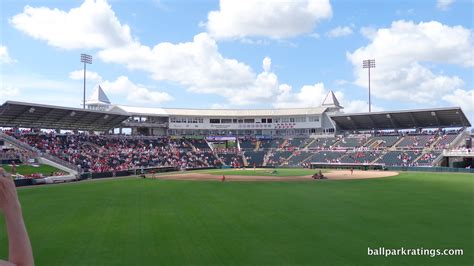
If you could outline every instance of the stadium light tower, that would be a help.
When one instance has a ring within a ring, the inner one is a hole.
[[[86,91],[86,64],[92,64],[92,56],[87,54],[81,54],[81,62],[85,63],[84,64],[84,80],[83,97],[83,109],[85,109],[85,105]]]
[[[375,68],[375,59],[370,59],[366,60],[363,60],[363,68],[368,68],[368,75],[369,87],[368,85],[369,91],[369,112],[371,112],[371,94],[370,77],[370,70],[371,68]]]

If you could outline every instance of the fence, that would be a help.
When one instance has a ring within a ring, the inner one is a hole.
[[[385,168],[389,169],[387,170],[400,171],[404,171],[425,172],[442,172],[461,173],[474,173],[474,168],[463,168],[443,167],[405,167],[389,166]]]

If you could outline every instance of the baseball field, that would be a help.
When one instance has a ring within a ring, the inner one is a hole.
[[[473,174],[419,173],[407,172],[385,177],[342,180],[313,180],[307,177],[315,171],[278,169],[274,172],[259,169],[246,171],[230,170],[198,171],[193,174],[207,176],[203,182],[192,178],[171,178],[172,174],[160,175],[146,179],[135,177],[80,182],[76,183],[19,188],[19,194],[37,265],[258,265],[471,265],[474,261],[474,178]],[[368,248],[381,248],[463,249],[463,256],[368,256]],[[7,240],[2,218],[0,224],[0,257],[7,258]],[[231,176],[250,176],[246,183]],[[219,181],[222,175],[226,175],[226,182]],[[267,182],[258,182],[259,175]],[[343,171],[339,176],[349,175]]]

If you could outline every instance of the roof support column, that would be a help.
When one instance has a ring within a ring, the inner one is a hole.
[[[415,128],[418,128],[419,127],[419,123],[418,122],[415,118],[413,114],[414,113],[409,112],[408,114],[410,117],[413,123]]]

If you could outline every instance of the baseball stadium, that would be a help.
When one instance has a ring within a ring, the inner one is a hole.
[[[474,0],[383,1],[325,0],[76,0],[0,0],[0,266],[153,266],[158,265],[235,266],[474,266]]]
[[[331,90],[319,107],[278,109],[197,109],[133,107],[113,104],[99,85],[82,109],[7,100],[0,107],[0,160],[3,168],[13,174],[36,259],[38,265],[279,265],[471,265],[474,260],[473,229],[473,197],[474,177],[471,124],[461,108],[455,107],[362,113],[345,113],[335,94]],[[417,249],[423,256],[370,256],[373,250],[386,249]],[[0,242],[6,247],[7,236],[1,231]],[[7,256],[6,249],[1,249],[1,256]]]

